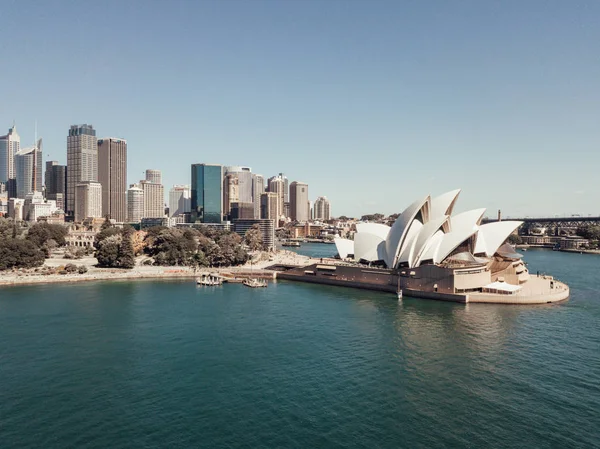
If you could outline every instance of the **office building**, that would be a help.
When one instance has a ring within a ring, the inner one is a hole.
[[[284,185],[284,189],[283,194],[284,200],[283,198],[284,203],[288,203],[289,201],[289,181],[287,177],[282,173],[279,173],[279,177],[283,180]]]
[[[190,212],[191,210],[190,185],[174,185],[169,192],[169,215],[170,217],[182,215]]]
[[[231,205],[231,209],[230,216],[231,220],[240,219],[254,219],[254,207],[253,203],[233,202]]]
[[[326,221],[331,219],[330,203],[326,196],[322,196],[317,198],[314,204],[313,211],[313,219],[318,220]]]
[[[143,217],[144,213],[144,192],[140,186],[136,184],[130,186],[127,192],[127,221],[133,223],[140,222]]]
[[[226,217],[230,215],[231,209],[231,203],[240,201],[239,188],[239,179],[237,173],[229,173],[224,175],[223,184],[223,213]]]
[[[16,196],[23,199],[28,194],[36,192],[42,192],[42,139],[39,139],[35,146],[20,149],[14,156],[16,184]]]
[[[67,167],[64,165],[59,165],[57,161],[46,161],[45,184],[46,199],[56,201],[57,208],[63,211],[66,206],[65,202],[66,192],[66,175]]]
[[[143,218],[161,218],[165,216],[164,201],[164,188],[162,184],[158,184],[147,180],[140,181],[140,186],[143,191],[144,197],[144,207]]]
[[[55,200],[46,200],[41,192],[37,191],[32,193],[28,193],[25,198],[23,209],[23,218],[28,221],[33,222],[37,222],[40,217],[51,217],[58,209]]]
[[[75,189],[78,184],[85,181],[98,181],[98,153],[96,132],[92,125],[82,124],[84,125],[74,125],[70,127],[67,139],[67,181],[66,214],[70,216],[74,216],[75,200]]]
[[[14,157],[20,148],[20,137],[17,132],[15,124],[13,124],[6,135],[0,137],[0,182],[9,183],[9,180],[15,180],[15,172]]]
[[[278,204],[276,213],[278,218],[282,216],[284,211],[284,191],[285,185],[284,180],[279,176],[269,178],[268,183],[268,191],[274,193],[278,194]]]
[[[74,221],[81,222],[87,218],[102,218],[102,187],[100,183],[95,181],[82,181],[75,186],[74,201]]]
[[[127,215],[127,203],[126,199],[127,181],[127,142],[123,139],[109,137],[98,140],[98,180],[102,186],[102,215],[113,219],[117,222],[122,222],[126,221]]]
[[[252,172],[250,167],[240,166],[223,166],[223,176],[227,176],[229,174],[236,174],[238,181],[238,201],[246,203],[252,202],[253,198],[253,179]],[[233,200],[229,201],[233,203]]]
[[[146,172],[146,178],[145,176],[146,181],[152,182],[156,184],[162,184],[162,175],[160,170],[152,169],[147,169]]]
[[[290,218],[294,221],[301,222],[309,220],[310,214],[310,205],[308,197],[308,186],[306,183],[294,181],[290,185]]]
[[[221,223],[223,215],[223,169],[221,165],[201,164],[193,164],[191,167],[191,177],[192,181],[191,194],[191,215],[192,223],[199,221],[203,223]]]
[[[264,176],[257,174],[252,174],[253,190],[254,217],[256,219],[261,218],[261,196],[265,191],[265,187]]]
[[[247,231],[256,224],[258,225],[262,234],[263,244],[264,250],[275,250],[275,228],[274,221],[269,219],[239,219],[237,220],[232,220],[234,231],[241,236],[244,237]]]
[[[261,195],[261,219],[269,219],[274,220],[277,225],[280,216],[278,214],[279,196],[274,192],[266,192]]]

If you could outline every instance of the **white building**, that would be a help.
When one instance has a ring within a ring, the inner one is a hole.
[[[313,210],[314,214],[313,218],[316,220],[324,220],[322,221],[330,220],[331,216],[330,203],[326,196],[322,196],[317,198],[314,204]]]
[[[261,219],[261,201],[262,201],[261,197],[264,192],[265,194],[265,184],[264,177],[259,174],[252,174],[253,186],[253,192],[254,214],[254,219]]]
[[[19,221],[23,220],[24,214],[23,215],[25,199],[12,198],[8,200],[8,213],[9,217],[14,219],[15,221]]]
[[[144,192],[138,185],[134,184],[130,186],[127,192],[127,221],[133,223],[140,222],[144,214]]]
[[[0,136],[0,182],[6,183],[10,179],[14,179],[15,177],[14,155],[20,150],[20,137],[17,132],[14,124],[4,136]]]
[[[23,211],[23,216],[26,221],[35,222],[41,217],[49,217],[53,214],[58,211],[58,208],[55,200],[46,200],[41,192],[37,192],[33,193],[30,193],[25,196]]]
[[[223,166],[223,177],[226,177],[227,174],[235,174],[238,180],[239,196],[237,200],[238,202],[251,203],[253,200],[253,190],[252,173],[250,167],[240,166]]]
[[[156,184],[162,184],[162,175],[160,170],[152,169],[147,169],[146,172],[145,180]]]
[[[86,181],[78,183],[75,187],[75,202],[74,218],[76,222],[81,222],[87,218],[98,218],[102,217],[102,187],[100,183],[93,181]]]
[[[17,198],[24,198],[29,194],[36,192],[42,192],[42,172],[43,168],[42,159],[42,139],[39,139],[35,146],[20,149],[15,155],[14,159],[15,165],[16,188]]]
[[[143,218],[161,218],[165,216],[164,205],[164,185],[145,180],[140,181],[140,186],[144,194],[144,207]]]
[[[191,212],[191,190],[189,185],[174,185],[169,192],[169,216],[171,217]]]

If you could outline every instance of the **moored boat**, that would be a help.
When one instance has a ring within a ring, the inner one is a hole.
[[[243,285],[253,288],[267,287],[268,285],[267,281],[263,279],[251,278],[243,280]]]

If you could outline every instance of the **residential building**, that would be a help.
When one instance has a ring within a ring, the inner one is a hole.
[[[321,196],[316,199],[313,209],[314,213],[314,219],[319,220],[326,221],[331,219],[330,203],[326,196]]]
[[[34,147],[22,148],[14,155],[17,198],[25,198],[26,195],[35,192],[42,192],[42,139],[39,139]]]
[[[284,180],[279,176],[269,178],[268,183],[268,191],[277,194],[278,196],[277,216],[278,218],[282,216],[284,212],[284,195],[285,185]]]
[[[306,183],[294,181],[290,185],[290,217],[292,221],[297,221],[299,222],[308,221],[310,216],[310,205],[308,197],[308,186]]]
[[[144,207],[143,218],[161,218],[165,216],[164,203],[164,188],[162,184],[158,184],[147,180],[140,181],[140,186],[144,194]]]
[[[160,170],[152,169],[147,169],[146,172],[146,178],[145,176],[146,181],[152,182],[156,184],[162,184],[162,175]]]
[[[0,182],[8,183],[9,180],[15,180],[15,172],[14,157],[20,148],[20,137],[17,132],[15,124],[13,124],[6,135],[0,137]],[[9,197],[11,196],[9,191]]]
[[[232,221],[233,226],[236,233],[243,237],[248,230],[257,223],[261,231],[262,235],[264,248],[267,250],[275,250],[275,225],[273,220],[267,219],[240,219]]]
[[[81,222],[87,218],[102,218],[102,187],[100,183],[95,181],[82,181],[75,186],[75,199],[74,221]]]
[[[76,186],[82,182],[89,181],[98,181],[98,152],[96,132],[92,125],[85,124],[81,125],[71,125],[67,139],[67,179],[66,214],[70,216],[74,216],[75,202],[75,194]]]
[[[169,216],[173,217],[174,216],[182,215],[190,212],[191,210],[190,185],[174,185],[169,192]]]
[[[221,165],[203,164],[193,164],[191,167],[191,177],[192,181],[191,194],[191,205],[192,223],[199,221],[203,223],[221,223],[223,216],[223,196],[222,192],[223,188],[223,169]]]
[[[141,222],[139,221],[143,218],[144,212],[144,192],[138,184],[134,184],[130,186],[127,192],[127,221],[133,223]]]
[[[108,216],[118,222],[124,222],[127,218],[127,203],[126,199],[127,181],[127,144],[126,140],[117,138],[108,137],[98,140],[98,180],[102,186],[102,216]]]
[[[266,192],[261,195],[261,219],[269,219],[273,220],[277,223],[280,217],[278,213],[279,201],[279,197],[277,193],[273,192]]]
[[[259,174],[252,174],[253,190],[254,216],[255,219],[261,218],[261,196],[265,191],[265,184],[264,177]]]

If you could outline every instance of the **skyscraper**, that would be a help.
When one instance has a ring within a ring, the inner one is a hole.
[[[191,212],[190,185],[174,185],[171,189],[169,193],[169,215],[171,217]]]
[[[84,125],[71,125],[67,139],[67,198],[66,215],[74,216],[75,196],[75,186],[83,181],[98,181],[98,152],[96,132],[92,125],[82,124]]]
[[[230,174],[234,174],[238,177],[239,195],[239,201],[241,202],[248,203],[252,202],[253,194],[252,172],[250,167],[240,166],[223,166],[223,176]]]
[[[273,220],[277,223],[279,219],[278,211],[279,203],[279,198],[276,192],[266,192],[261,195],[261,219],[269,219]]]
[[[136,223],[140,222],[143,217],[144,211],[144,193],[142,189],[136,184],[132,184],[127,192],[127,221],[132,223]]]
[[[17,198],[24,198],[28,194],[36,192],[42,192],[42,139],[39,139],[35,146],[20,149],[14,156],[17,194]]]
[[[283,194],[284,196],[284,200],[283,198],[284,203],[288,203],[289,201],[289,181],[287,177],[282,173],[279,173],[279,177],[283,180],[284,184],[284,190]]]
[[[13,125],[5,136],[0,136],[0,182],[9,183],[9,180],[15,179],[14,155],[20,150],[20,137],[16,130],[16,126]]]
[[[152,169],[147,169],[146,171],[146,175],[145,179],[156,184],[162,184],[162,175],[160,170]]]
[[[127,144],[126,140],[108,137],[98,140],[98,180],[102,186],[102,216],[108,216],[118,222],[124,222],[127,217],[127,203],[126,198],[127,182],[126,178],[127,174]]]
[[[284,208],[284,186],[285,188],[284,180],[279,176],[269,178],[268,183],[268,191],[277,194],[278,196],[277,219],[283,214]]]
[[[261,194],[265,193],[265,189],[264,176],[257,174],[252,174],[253,186],[253,192],[254,214],[254,219],[261,219]]]
[[[201,164],[193,164],[191,167],[191,177],[192,181],[191,194],[191,206],[192,222],[199,221],[205,223],[221,223],[223,215],[223,196],[222,192],[223,184],[223,169],[221,165]]]
[[[294,221],[300,222],[309,220],[310,215],[309,211],[310,205],[308,197],[308,186],[306,183],[293,181],[290,185],[290,218]]]
[[[45,177],[46,197],[47,199],[56,201],[57,208],[64,211],[65,207],[66,187],[66,171],[67,167],[64,165],[59,165],[57,161],[46,161],[46,168]]]
[[[235,203],[240,202],[239,178],[237,173],[228,173],[224,175],[223,184],[223,212],[224,216],[229,216],[231,211],[231,204],[235,202]]]
[[[144,207],[143,218],[161,218],[165,216],[164,201],[164,189],[163,185],[145,180],[140,181],[140,186],[143,191],[144,197]]]
[[[317,198],[314,204],[314,220],[321,220],[325,221],[331,219],[330,203],[326,196],[322,196]]]
[[[102,188],[100,183],[93,181],[82,181],[75,186],[74,211],[74,220],[77,222],[81,222],[87,218],[100,218],[102,215]]]

